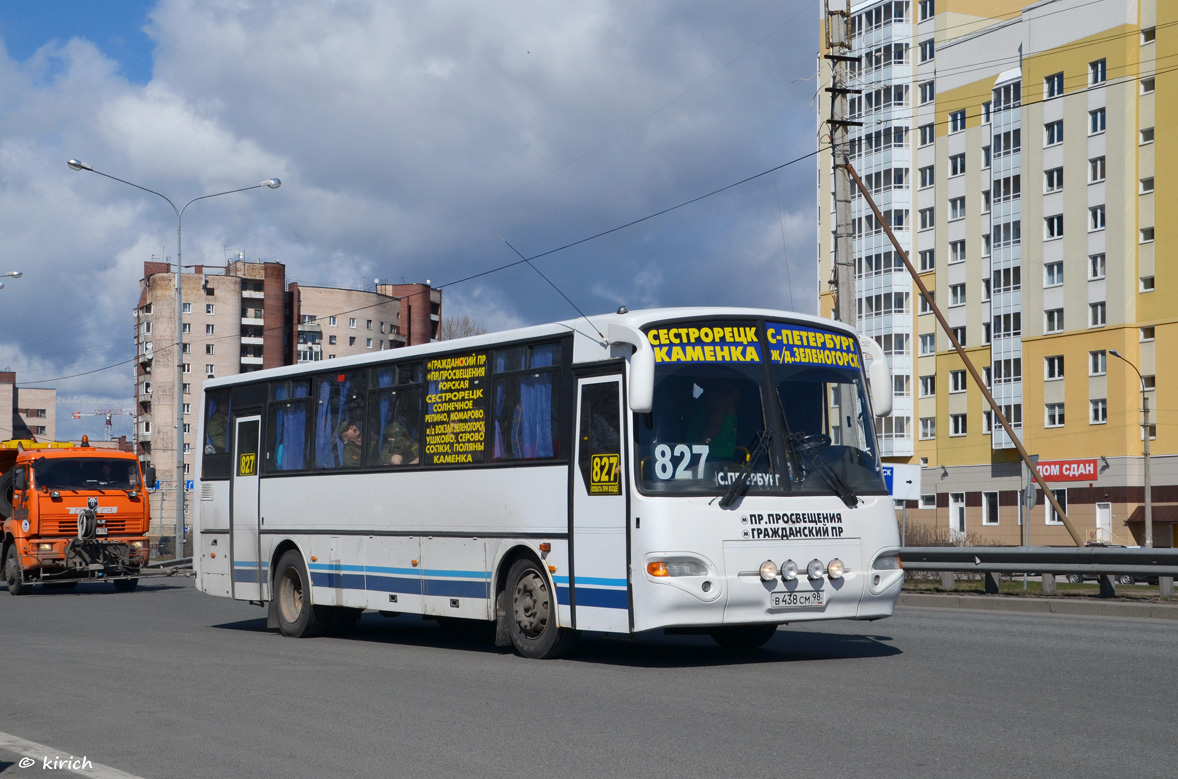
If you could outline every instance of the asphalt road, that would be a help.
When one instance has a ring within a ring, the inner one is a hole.
[[[782,629],[765,649],[746,657],[727,653],[696,636],[643,636],[634,642],[588,637],[573,658],[531,662],[495,648],[481,635],[457,635],[417,618],[364,615],[355,637],[289,640],[265,630],[261,608],[201,595],[183,578],[144,583],[136,593],[116,595],[110,585],[84,585],[73,593],[35,593],[13,599],[0,586],[0,779],[30,779],[44,774],[43,756],[86,758],[98,767],[82,775],[139,777],[644,777],[1173,776],[1177,655],[1173,621],[925,609],[902,610],[896,617],[875,623],[828,623]],[[19,758],[43,748],[32,767],[20,768]]]

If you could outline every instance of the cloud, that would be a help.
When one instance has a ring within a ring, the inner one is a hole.
[[[144,24],[155,46],[152,76],[146,83],[129,83],[93,43],[80,39],[48,43],[19,63],[0,50],[0,261],[26,273],[0,292],[0,362],[18,369],[20,381],[66,376],[134,357],[130,318],[144,261],[176,254],[176,214],[158,197],[64,165],[70,157],[171,197],[178,207],[191,198],[282,177],[282,189],[246,192],[195,203],[184,215],[184,263],[220,264],[230,250],[287,263],[289,278],[307,283],[360,286],[377,277],[446,284],[519,259],[498,236],[529,256],[555,249],[731,184],[814,150],[813,83],[792,83],[814,72],[818,4],[659,2],[570,4],[523,0],[486,4],[206,0],[160,0]],[[810,159],[742,186],[535,262],[585,313],[694,303],[787,307],[791,285],[797,309],[814,310],[814,161]],[[496,330],[577,315],[534,270],[521,266],[445,288],[446,311],[469,315]],[[59,392],[107,407],[131,407],[131,367],[119,368],[57,383]]]

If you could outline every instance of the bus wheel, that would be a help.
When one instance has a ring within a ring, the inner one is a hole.
[[[726,649],[742,651],[750,651],[761,647],[769,641],[776,633],[777,625],[773,624],[765,625],[748,625],[717,627],[710,630],[709,634],[716,643]]]
[[[9,593],[13,595],[22,595],[27,594],[32,585],[23,582],[23,573],[15,542],[9,548],[5,560],[5,576]]]
[[[114,586],[115,591],[121,593],[126,593],[134,591],[136,588],[139,580],[135,577],[130,579],[117,579],[112,582]]]
[[[510,608],[506,615],[511,642],[518,653],[525,658],[546,659],[559,657],[567,653],[576,641],[577,635],[575,631],[557,627],[555,595],[550,589],[548,581],[536,562],[527,558],[516,561],[512,566],[507,576],[507,592]]]
[[[311,600],[310,579],[300,553],[293,549],[287,551],[280,559],[275,572],[275,593],[279,628],[282,634],[289,637],[315,637],[321,635],[330,624],[330,612],[324,607],[313,606]]]

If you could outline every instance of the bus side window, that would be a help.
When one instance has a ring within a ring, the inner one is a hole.
[[[554,372],[546,371],[529,374],[508,376],[496,379],[494,389],[494,425],[492,459],[496,461],[543,459],[559,455],[559,388],[558,375]]]
[[[592,475],[592,456],[597,455],[609,455],[620,456],[620,410],[617,385],[611,381],[606,383],[585,385],[582,390],[579,436],[578,466],[587,490],[592,494],[596,483]]]
[[[229,423],[231,407],[229,391],[214,391],[207,393],[206,404],[206,415],[204,429],[203,451],[205,455],[224,454],[229,451]]]
[[[306,470],[308,463],[307,451],[308,417],[308,404],[304,400],[272,403],[267,428],[267,448],[266,453],[267,469],[271,472],[280,472]]]
[[[419,387],[408,386],[397,390],[374,392],[370,395],[368,421],[368,429],[374,433],[368,440],[368,465],[372,467],[417,465],[420,461],[421,416],[420,407],[421,393]]]

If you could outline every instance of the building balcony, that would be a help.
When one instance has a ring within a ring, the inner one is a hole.
[[[152,434],[150,432],[146,432],[140,431],[138,434],[138,440],[141,442],[150,442],[152,438]]]
[[[245,290],[243,289],[240,296],[244,299],[258,299],[260,300],[265,298],[265,294],[263,291]]]
[[[300,322],[298,325],[298,331],[303,332],[322,332],[322,326],[316,321],[311,321],[307,322]]]
[[[150,363],[153,357],[153,351],[148,351],[143,353],[138,356],[138,362],[141,364],[145,364]]]
[[[241,326],[264,326],[264,320],[261,318],[248,317],[244,316],[241,319]]]
[[[240,361],[241,365],[254,365],[259,366],[263,365],[263,357],[245,356],[241,356]]]
[[[150,405],[152,399],[152,395],[151,391],[140,391],[137,396],[138,402],[145,405]]]
[[[239,342],[243,345],[260,346],[264,345],[264,338],[260,336],[242,336]]]

